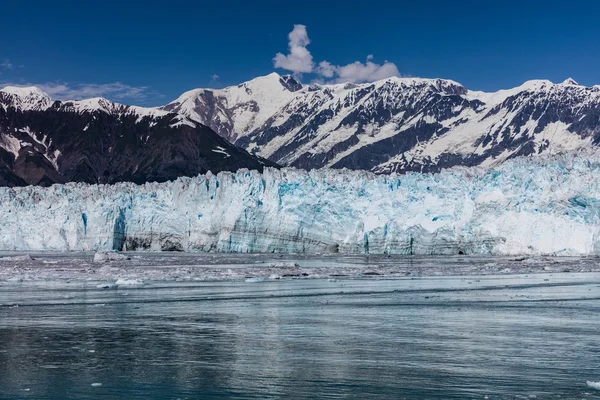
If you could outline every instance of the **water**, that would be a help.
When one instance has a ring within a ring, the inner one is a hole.
[[[290,398],[399,399],[499,399],[531,398],[544,399],[598,399],[600,392],[587,386],[585,381],[600,381],[600,273],[566,273],[522,275],[375,279],[295,279],[259,282],[149,282],[144,286],[109,290],[96,288],[95,282],[0,282],[0,378],[0,399],[201,399],[225,398],[248,399]]]

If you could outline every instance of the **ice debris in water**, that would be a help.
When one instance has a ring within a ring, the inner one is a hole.
[[[118,286],[114,283],[104,283],[96,285],[96,288],[101,289],[116,289]]]
[[[32,260],[31,256],[29,255],[22,255],[18,256],[12,256],[0,257],[0,261],[28,261]]]
[[[278,263],[273,263],[269,265],[269,267],[274,268],[296,268],[300,266],[297,263],[293,262],[280,262]]]
[[[101,387],[102,385],[102,383],[92,383],[91,386],[94,387]]]
[[[131,279],[121,278],[116,281],[116,285],[119,286],[143,286],[144,284],[143,280],[137,279]]]
[[[587,381],[587,386],[593,388],[597,390],[600,390],[600,382]]]
[[[257,283],[262,282],[266,279],[258,277],[254,277],[252,278],[247,278],[245,281],[245,282],[250,283]]]
[[[131,258],[127,256],[126,255],[114,252],[96,252],[93,261],[99,263],[111,261],[127,260]]]
[[[429,254],[544,255],[600,255],[600,152],[587,154],[558,155],[550,158],[517,158],[492,169],[456,167],[436,174],[375,175],[369,172],[325,169],[312,171],[266,168],[264,173],[246,170],[182,178],[166,183],[95,185],[72,183],[47,187],[0,188],[0,248],[23,251],[39,250],[84,251],[174,250],[230,252],[300,253]]]

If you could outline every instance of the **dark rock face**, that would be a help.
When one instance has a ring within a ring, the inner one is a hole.
[[[280,83],[291,92],[295,92],[301,90],[303,86],[295,79],[291,76],[287,75],[289,76],[282,76],[280,79]]]
[[[556,84],[546,81],[529,81],[520,87],[495,93],[472,92],[456,82],[441,79],[391,78],[369,84],[290,86],[292,77],[281,77],[279,87],[266,79],[254,81],[253,92],[261,95],[245,97],[243,103],[236,103],[234,95],[219,103],[222,115],[227,115],[226,121],[197,118],[200,122],[217,127],[216,131],[239,146],[282,165],[310,169],[322,167],[364,169],[380,173],[413,171],[432,172],[457,165],[472,166],[478,165],[491,166],[515,157],[576,150],[600,144],[600,87],[584,87],[571,80]],[[261,123],[236,131],[242,118],[235,109],[253,99],[260,101],[254,112]],[[193,118],[206,114],[207,104],[198,101]],[[257,87],[264,82],[278,102],[266,101],[270,93]],[[190,109],[173,104],[174,108],[187,115]],[[283,97],[281,90],[289,94]]]
[[[175,179],[182,176],[193,176],[207,172],[234,171],[243,168],[262,170],[265,164],[271,166],[275,164],[251,155],[244,150],[234,146],[206,126],[173,113],[124,106],[102,100],[101,107],[89,107],[78,102],[54,102],[50,107],[41,110],[16,107],[6,98],[0,98],[0,186],[45,185],[68,182],[109,183],[128,181],[140,184],[153,181],[161,182]]]

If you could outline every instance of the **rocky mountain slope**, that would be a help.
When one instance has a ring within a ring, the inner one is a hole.
[[[195,121],[205,124],[238,146],[282,165],[311,169],[323,167],[365,169],[380,173],[412,171],[436,171],[456,165],[472,165],[493,166],[513,157],[570,151],[597,145],[600,140],[600,86],[584,87],[569,79],[559,84],[543,80],[529,81],[516,88],[490,93],[471,91],[454,81],[438,79],[392,78],[365,84],[302,85],[291,77],[274,73],[236,86],[218,90],[196,89],[185,93],[162,109],[180,113]]]
[[[35,87],[27,88],[8,87],[0,90],[0,186],[46,185],[68,182],[109,183],[128,181],[138,183],[172,180],[182,176],[194,176],[205,172],[235,171],[240,168],[245,168],[262,170],[264,164],[274,165],[251,155],[241,149],[232,145],[209,128],[184,116],[162,110],[122,105],[100,98],[77,101],[54,101],[45,93]]]

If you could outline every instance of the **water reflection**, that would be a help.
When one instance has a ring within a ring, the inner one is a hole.
[[[21,303],[21,307],[0,307],[0,398],[68,399],[121,398],[143,399],[212,398],[410,398],[511,398],[534,395],[540,398],[600,398],[595,391],[585,386],[586,380],[600,381],[600,327],[599,276],[593,274],[574,278],[558,277],[545,284],[542,278],[469,278],[371,281],[300,281],[157,286],[138,289],[104,291],[87,287],[68,287],[37,291],[27,290],[27,285],[0,288],[0,304]]]

